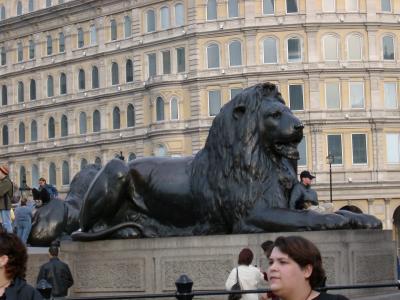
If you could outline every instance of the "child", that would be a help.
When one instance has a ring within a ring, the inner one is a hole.
[[[31,230],[32,224],[32,207],[27,206],[27,199],[22,197],[21,201],[20,206],[15,209],[15,226],[17,235],[22,241],[26,246],[27,242]]]

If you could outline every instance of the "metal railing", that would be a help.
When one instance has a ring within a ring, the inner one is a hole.
[[[266,293],[272,290],[268,289],[242,290],[238,291],[216,290],[200,291],[192,291],[193,281],[186,275],[182,275],[176,280],[175,284],[177,289],[176,292],[172,292],[155,294],[128,294],[124,295],[102,296],[76,297],[68,297],[67,300],[112,300],[143,299],[166,298],[175,298],[179,300],[190,300],[198,296],[220,296],[232,294],[243,294]],[[395,287],[400,290],[400,280],[391,283],[375,284],[338,285],[316,288],[316,290],[323,292],[330,290],[343,290],[358,289],[381,288]]]

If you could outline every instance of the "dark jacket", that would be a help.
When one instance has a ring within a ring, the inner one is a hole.
[[[12,203],[11,202],[13,194],[13,185],[11,181],[8,176],[7,176],[0,180],[0,210],[10,210],[11,208]]]
[[[52,286],[52,297],[63,297],[67,296],[68,290],[73,284],[73,278],[69,268],[67,264],[63,262],[56,257],[52,257],[49,262],[48,262],[43,265],[42,264],[37,280],[38,283],[41,279],[47,280]]]
[[[43,299],[39,292],[31,286],[27,284],[25,280],[19,278],[15,278],[14,280],[8,288],[6,288],[5,292],[6,300],[43,300]]]
[[[304,202],[310,202],[314,205],[318,205],[318,197],[316,192],[310,186],[306,186],[303,184],[299,182],[293,187],[290,198],[289,207],[291,209],[303,209],[303,206]]]

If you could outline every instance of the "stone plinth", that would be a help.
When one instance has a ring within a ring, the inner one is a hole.
[[[175,291],[175,280],[184,272],[194,281],[193,290],[202,290],[223,289],[225,281],[230,271],[236,264],[239,251],[245,247],[251,248],[255,255],[253,263],[265,270],[267,262],[260,247],[261,243],[268,239],[273,240],[280,235],[298,234],[311,240],[317,244],[322,253],[324,266],[327,272],[328,285],[338,285],[393,282],[395,278],[396,259],[395,248],[391,231],[371,230],[342,230],[335,231],[288,233],[204,236],[123,240],[111,240],[91,242],[62,242],[60,257],[68,263],[76,281],[70,291],[73,296],[86,296],[135,293],[158,293]],[[367,295],[387,293],[388,289],[338,291],[336,292],[355,298]],[[34,253],[30,257],[30,265],[34,260]],[[34,267],[30,267],[28,271],[33,272]]]

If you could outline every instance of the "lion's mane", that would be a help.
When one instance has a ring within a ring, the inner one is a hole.
[[[262,101],[273,101],[266,98],[277,100],[284,104],[284,100],[274,84],[264,83],[246,89],[222,107],[220,112],[214,119],[204,148],[198,152],[194,159],[192,169],[191,184],[194,197],[201,200],[202,204],[199,208],[203,214],[209,215],[219,211],[220,221],[213,220],[231,228],[225,228],[230,231],[234,222],[247,215],[250,209],[254,207],[257,201],[268,201],[269,207],[276,207],[272,200],[262,199],[265,190],[269,188],[271,175],[270,171],[272,162],[261,143],[259,130],[260,108]],[[241,114],[239,119],[234,117],[237,113]]]

